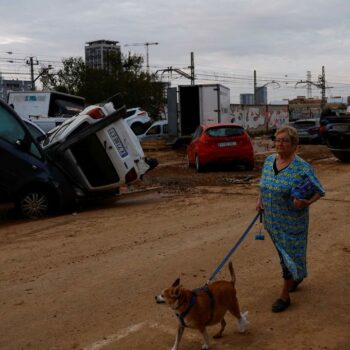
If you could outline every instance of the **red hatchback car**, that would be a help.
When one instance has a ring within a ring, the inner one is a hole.
[[[188,162],[190,166],[195,165],[197,171],[201,171],[205,165],[217,163],[237,163],[245,165],[247,170],[252,170],[254,167],[254,153],[252,143],[249,136],[245,131],[243,127],[237,124],[229,123],[216,123],[214,124],[201,124],[196,130],[193,136],[192,140],[187,149]]]

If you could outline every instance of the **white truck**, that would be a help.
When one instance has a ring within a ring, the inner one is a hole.
[[[209,123],[230,122],[232,117],[230,106],[230,89],[220,84],[208,84],[204,85],[183,85],[179,86],[180,125],[180,131],[182,136],[191,135],[199,125],[203,123]]]
[[[22,119],[28,119],[30,120],[39,126],[46,132],[63,123],[66,119],[78,114],[85,108],[85,99],[81,97],[54,91],[43,92],[33,91],[10,91],[8,94],[8,103],[17,113]]]

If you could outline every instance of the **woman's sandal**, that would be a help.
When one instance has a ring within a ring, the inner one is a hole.
[[[299,279],[301,280],[297,280],[293,281],[293,282],[292,286],[288,289],[288,292],[292,292],[296,291],[296,290],[298,286],[303,280],[304,279]]]
[[[284,300],[279,298],[279,299],[276,300],[272,306],[272,311],[276,313],[281,312],[288,308],[290,304],[290,299]]]

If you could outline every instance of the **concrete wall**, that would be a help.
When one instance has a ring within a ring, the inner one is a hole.
[[[232,115],[231,122],[240,124],[247,130],[254,132],[269,131],[280,127],[289,123],[289,113],[287,105],[267,105],[251,106],[247,106],[236,104],[231,104],[231,109]]]

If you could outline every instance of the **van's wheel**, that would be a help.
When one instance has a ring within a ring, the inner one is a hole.
[[[138,123],[138,122],[133,124],[132,123],[131,128],[136,135],[139,135],[143,133],[144,131],[144,125],[142,123]]]
[[[200,162],[198,155],[195,155],[195,167],[197,172],[202,172],[203,170],[203,166]]]
[[[23,216],[30,219],[35,219],[40,218],[46,216],[51,213],[54,208],[54,198],[52,194],[48,190],[44,189],[36,188],[24,191],[19,197],[16,204],[17,209],[20,213]]]

